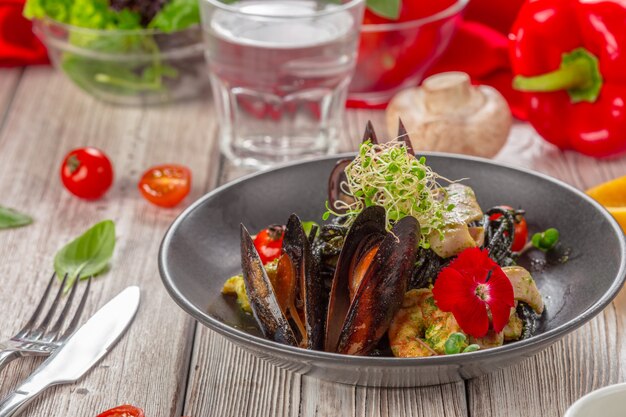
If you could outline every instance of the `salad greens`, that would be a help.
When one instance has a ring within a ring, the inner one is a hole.
[[[189,27],[200,22],[200,15],[198,3],[198,0],[172,0],[163,7],[163,8],[153,19],[148,25],[149,28],[159,29],[160,30],[168,33]]]
[[[59,278],[63,278],[68,273],[68,278],[65,289],[69,289],[79,276],[85,278],[96,275],[105,270],[113,254],[115,243],[115,226],[113,221],[109,220],[105,220],[93,226],[80,236],[62,248],[56,255],[54,261],[54,268]]]
[[[140,5],[134,4],[135,7],[118,10],[112,8],[109,0],[27,0],[24,9],[24,16],[30,19],[50,18],[56,21],[74,26],[91,29],[114,30],[126,30],[141,29],[145,27],[157,29],[167,32],[182,30],[200,22],[198,0],[170,0],[163,7],[151,20],[146,26],[142,25],[142,15],[139,11]],[[141,0],[134,3],[149,3],[153,0]]]
[[[32,223],[33,219],[29,216],[11,209],[0,206],[0,229],[4,229],[25,226]]]
[[[110,33],[85,32],[77,30],[69,32],[67,42],[81,49],[62,53],[60,65],[63,71],[80,87],[88,92],[103,91],[108,94],[135,95],[139,93],[166,92],[166,81],[179,78],[179,70],[163,62],[160,51],[168,41],[165,35],[137,32],[142,29],[154,29],[168,34],[186,29],[200,23],[199,6],[197,0],[27,0],[23,14],[30,19],[39,19],[48,18],[61,23],[88,29],[110,31]]]

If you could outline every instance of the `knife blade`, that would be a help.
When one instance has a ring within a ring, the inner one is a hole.
[[[88,371],[107,354],[124,333],[134,318],[139,305],[140,291],[138,287],[132,286],[124,290],[101,308],[43,363],[19,386],[0,403],[0,417],[8,417],[17,415],[35,398],[47,388],[56,385],[75,382]]]

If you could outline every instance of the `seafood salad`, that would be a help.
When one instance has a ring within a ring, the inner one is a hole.
[[[247,314],[252,314],[265,337],[280,343],[303,348],[352,355],[415,357],[465,353],[494,347],[531,337],[544,310],[544,302],[530,272],[515,263],[520,254],[532,246],[545,251],[552,249],[558,240],[558,233],[554,228],[534,235],[529,243],[524,211],[501,205],[483,212],[472,189],[461,181],[441,177],[428,166],[424,157],[416,156],[402,124],[397,139],[380,144],[370,123],[356,158],[339,161],[330,175],[327,210],[322,216],[323,225],[303,220],[293,213],[284,225],[272,225],[253,236],[241,225],[241,274],[226,281],[223,290],[225,296],[235,295],[240,308]]]

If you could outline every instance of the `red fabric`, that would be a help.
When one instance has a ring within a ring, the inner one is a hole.
[[[492,86],[502,93],[507,100],[514,115],[519,119],[526,120],[526,113],[524,107],[522,95],[512,89],[512,74],[508,48],[508,32],[524,0],[471,0],[466,11],[465,20],[459,28],[448,49],[427,75],[448,71],[462,71],[468,73],[475,84],[484,84]]]
[[[22,16],[24,0],[0,0],[0,67],[6,67],[48,63],[48,59],[45,47],[41,43],[32,32],[32,23]]]

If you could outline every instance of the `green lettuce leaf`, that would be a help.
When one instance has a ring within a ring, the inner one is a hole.
[[[27,0],[23,12],[24,16],[29,19],[39,19],[47,17],[57,21],[79,27],[94,29],[114,29],[129,30],[142,28],[140,22],[141,18],[139,14],[133,11],[126,9],[118,12],[110,8],[108,0]]]
[[[200,16],[198,0],[170,0],[160,12],[156,14],[152,21],[149,23],[148,27],[158,29],[167,32],[171,32],[185,29],[200,22]]]

